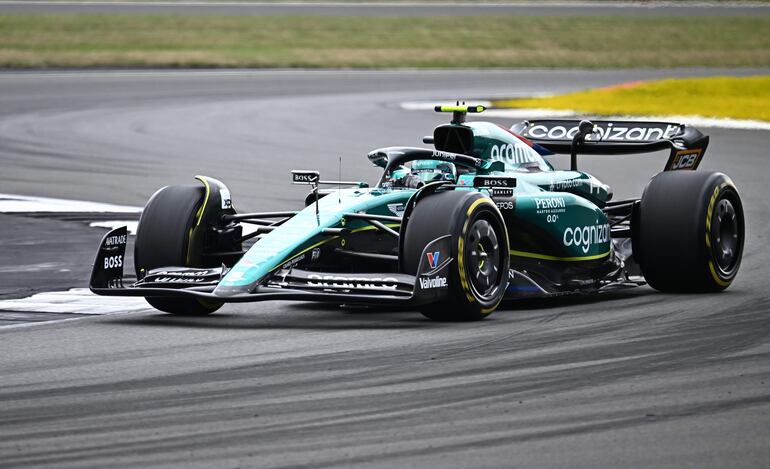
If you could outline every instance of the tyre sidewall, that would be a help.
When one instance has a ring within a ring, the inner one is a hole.
[[[195,260],[200,257],[191,252],[190,237],[197,220],[205,191],[201,186],[166,186],[155,193],[148,201],[139,220],[134,250],[134,259],[137,278],[141,278],[151,269],[161,267],[197,267]],[[156,309],[177,315],[204,315],[215,311],[221,307],[223,303],[206,301],[195,298],[186,298],[146,297],[147,302]]]
[[[432,240],[448,234],[452,235],[451,254],[455,261],[449,275],[450,293],[447,301],[425,306],[422,310],[423,314],[432,319],[441,320],[476,320],[487,316],[498,306],[505,294],[509,264],[508,239],[507,230],[503,219],[493,201],[477,192],[469,191],[449,191],[428,195],[415,206],[404,232],[405,239],[401,262],[405,272],[415,276],[424,247]],[[487,219],[495,228],[501,254],[501,270],[504,276],[501,280],[502,284],[493,297],[487,299],[481,298],[472,290],[468,277],[468,266],[465,259],[464,249],[469,229],[478,218]]]
[[[649,182],[642,196],[634,241],[634,256],[638,262],[647,281],[654,289],[670,292],[698,292],[722,290],[731,284],[738,270],[745,236],[742,205],[737,190],[731,180],[722,173],[674,172],[665,172],[657,175]],[[716,268],[713,246],[716,239],[710,229],[714,206],[726,196],[735,206],[739,233],[738,260],[730,275],[725,275]]]

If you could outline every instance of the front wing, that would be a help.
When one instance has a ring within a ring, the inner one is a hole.
[[[102,240],[94,263],[89,289],[96,294],[110,296],[120,296],[197,298],[209,301],[224,302],[250,302],[276,300],[301,300],[359,304],[419,305],[433,303],[445,299],[449,291],[450,268],[455,261],[450,255],[450,235],[438,238],[427,245],[420,260],[417,275],[395,273],[337,273],[308,271],[294,268],[278,269],[249,288],[217,288],[221,279],[228,270],[225,266],[210,268],[197,268],[174,266],[152,269],[141,279],[128,285],[124,284],[123,271],[128,234],[125,226],[108,232]],[[432,265],[426,253],[431,253],[430,259],[442,259],[437,265]]]

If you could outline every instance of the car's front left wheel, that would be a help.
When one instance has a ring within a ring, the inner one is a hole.
[[[202,205],[205,194],[204,188],[200,186],[180,186],[166,186],[156,192],[146,204],[139,221],[135,243],[134,258],[137,278],[141,278],[152,269],[160,267],[196,267],[194,259],[200,257],[192,250],[191,241],[192,231],[197,222],[197,216]],[[161,297],[147,297],[145,301],[158,310],[177,315],[204,315],[212,313],[223,305],[219,302],[211,302],[195,298]]]
[[[495,203],[487,197],[477,192],[465,191],[447,191],[430,195],[420,200],[413,209],[405,229],[402,257],[402,265],[405,272],[414,275],[417,271],[423,251],[430,242],[442,236],[451,235],[451,255],[455,260],[450,268],[449,285],[449,297],[446,301],[422,306],[421,313],[432,320],[457,321],[482,320],[495,310],[504,297],[508,282],[509,260],[508,236],[504,221]]]

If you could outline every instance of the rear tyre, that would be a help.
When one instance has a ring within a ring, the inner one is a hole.
[[[638,216],[635,222],[634,255],[647,282],[655,289],[665,292],[716,292],[726,289],[733,281],[740,267],[745,236],[744,215],[741,201],[736,188],[730,179],[722,173],[673,171],[658,174],[649,182],[642,196]]]
[[[483,319],[493,312],[502,300],[507,286],[509,264],[508,237],[504,221],[493,201],[477,192],[463,191],[447,191],[428,196],[418,202],[414,208],[405,229],[402,257],[402,268],[407,274],[416,274],[423,251],[429,242],[448,234],[452,235],[451,256],[455,259],[450,268],[449,284],[450,288],[449,299],[443,302],[424,306],[420,312],[429,319],[447,321],[467,321]]]
[[[167,186],[157,191],[146,204],[139,221],[134,252],[135,268],[138,279],[142,277],[152,268],[173,266],[196,267],[192,260],[200,257],[190,251],[190,236],[197,221],[197,213],[203,201],[205,190],[200,186]],[[176,315],[204,315],[212,313],[222,306],[222,302],[210,302],[193,298],[175,298],[147,297],[146,301],[156,309]]]

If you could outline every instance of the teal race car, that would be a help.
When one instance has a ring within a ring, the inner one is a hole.
[[[728,288],[739,270],[744,245],[744,214],[737,188],[725,174],[696,171],[708,144],[708,137],[688,125],[661,122],[546,120],[525,121],[508,128],[489,122],[466,122],[467,115],[484,111],[483,106],[437,106],[435,111],[452,113],[451,123],[438,126],[423,142],[433,147],[386,147],[369,152],[368,159],[384,171],[374,187],[363,182],[322,181],[318,171],[292,171],[292,183],[309,185],[310,192],[301,211],[242,213],[236,212],[227,186],[214,178],[197,176],[200,185],[163,187],[148,200],[138,224],[133,256],[136,278],[124,281],[123,269],[128,236],[125,226],[111,231],[101,240],[89,286],[96,295],[144,296],[152,307],[173,314],[210,314],[225,303],[287,299],[353,304],[399,305],[438,320],[473,320],[487,317],[503,300],[601,292],[647,284],[664,292],[715,292]],[[640,198],[613,201],[611,187],[577,168],[578,154],[617,154],[649,152],[671,150],[664,170],[651,178]],[[570,170],[556,170],[544,157],[556,153],[571,154]]]

